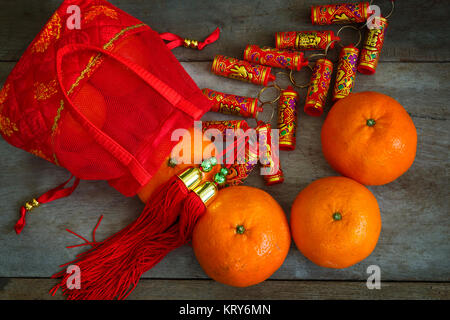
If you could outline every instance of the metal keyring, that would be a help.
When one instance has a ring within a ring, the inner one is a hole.
[[[316,53],[311,55],[307,57],[308,61],[311,61],[311,58],[320,57],[326,58],[327,57],[328,51],[333,43],[336,42],[338,42],[338,40],[331,40],[327,45],[323,53]]]
[[[274,103],[279,100],[279,99],[281,96],[281,89],[278,85],[274,84],[272,85],[271,85],[264,87],[258,92],[257,96],[258,102],[259,100],[262,104],[269,103]],[[261,100],[261,94],[266,90],[269,88],[273,88],[272,87],[276,89],[278,91],[278,95],[274,100],[264,101]]]
[[[356,48],[361,42],[362,40],[362,35],[360,29],[352,25],[344,25],[346,26],[342,26],[338,31],[337,30],[336,37],[339,37],[339,35],[343,29],[350,28],[355,30],[358,31],[359,38],[357,43],[355,45]],[[344,47],[339,40],[338,44],[342,47]]]
[[[271,115],[268,121],[264,123],[270,123],[274,116],[275,112],[275,107],[273,106],[274,102],[276,102],[277,101],[272,102],[266,101],[267,102],[263,102],[260,106],[261,109],[264,105],[268,104],[270,105],[272,110]],[[258,115],[257,115],[253,118],[255,119],[257,123],[262,120],[260,120],[258,119]]]
[[[293,85],[298,88],[305,88],[309,87],[310,83],[310,81],[309,80],[307,84],[301,85],[297,84],[293,75],[293,71],[295,70],[291,70],[291,72],[289,74],[289,78],[292,84]],[[308,64],[307,66],[313,73],[313,68],[312,66]]]

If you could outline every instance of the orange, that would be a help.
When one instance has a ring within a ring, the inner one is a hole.
[[[304,256],[319,266],[331,268],[344,268],[354,265],[369,256],[374,249],[378,240],[381,228],[381,220],[379,208],[375,197],[366,187],[353,180],[343,177],[328,177],[314,181],[299,193],[293,204],[291,212],[291,229],[294,241]]]
[[[173,176],[194,165],[190,164],[181,163],[174,166],[169,165],[170,155],[169,155],[147,185],[142,188],[138,193],[139,198],[145,203],[146,203],[156,189],[168,181]],[[194,162],[194,157],[195,153],[202,154],[208,148],[213,148],[212,155],[215,155],[216,149],[211,141],[206,138],[202,139],[202,144],[194,143],[194,133],[197,129],[197,134],[202,134],[201,130],[194,127],[191,127],[188,132],[184,135],[182,139],[189,138],[191,139],[191,157],[192,163]],[[220,164],[218,164],[209,172],[205,174],[205,179],[212,180],[214,176],[220,169]],[[183,157],[183,152],[181,151],[179,156]],[[183,143],[183,140],[180,140],[179,145]]]
[[[192,243],[196,258],[207,275],[219,282],[232,286],[245,287],[257,284],[270,277],[283,263],[288,253],[291,241],[288,222],[281,207],[269,194],[262,190],[247,186],[233,186],[221,190],[216,198],[209,206],[206,213],[199,221],[194,230]]]
[[[323,153],[326,159],[333,168],[343,175],[351,178],[365,185],[381,185],[391,182],[407,171],[415,159],[417,144],[417,132],[412,120],[404,108],[393,98],[377,92],[361,92],[352,94],[336,103],[330,111],[323,125],[321,136]]]

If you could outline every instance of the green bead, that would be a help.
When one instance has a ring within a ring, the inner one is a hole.
[[[172,168],[176,166],[177,164],[177,163],[176,159],[170,158],[169,157],[168,163],[167,165]]]
[[[225,183],[226,179],[224,175],[223,174],[219,172],[220,173],[218,173],[214,176],[214,180],[217,184],[221,185],[221,184]]]
[[[229,174],[229,170],[226,168],[224,167],[220,169],[220,173],[225,176],[227,176]]]
[[[204,160],[201,165],[202,170],[205,172],[209,172],[211,171],[213,166],[209,160]]]
[[[217,159],[215,157],[211,157],[209,160],[212,166],[218,165],[217,164]]]

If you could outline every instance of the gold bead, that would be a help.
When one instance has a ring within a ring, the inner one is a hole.
[[[39,207],[40,204],[34,197],[31,201],[27,202],[26,202],[24,206],[27,211],[30,211],[34,209],[35,208]]]
[[[184,39],[184,47],[193,48],[195,49],[198,48],[198,42],[197,40],[187,39],[188,38]]]

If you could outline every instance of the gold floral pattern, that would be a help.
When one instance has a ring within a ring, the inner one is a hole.
[[[18,132],[18,129],[15,123],[14,123],[7,117],[0,115],[0,132],[2,132],[4,136],[10,137],[14,132]]]
[[[84,20],[85,22],[89,22],[93,20],[98,16],[102,14],[103,14],[110,18],[114,19],[118,19],[118,15],[116,11],[113,9],[106,6],[100,5],[96,5],[98,6],[92,6],[86,14],[85,13]]]
[[[10,85],[8,82],[0,91],[0,104],[3,104],[5,102],[9,92],[10,86]]]
[[[61,19],[57,13],[55,13],[47,24],[45,28],[41,33],[39,37],[32,47],[32,52],[37,53],[35,52],[41,53],[46,51],[52,41],[59,39],[61,34]]]
[[[33,149],[29,151],[30,153],[34,155],[42,158],[48,161],[52,162],[50,158],[49,157],[45,155],[43,151],[38,149]]]
[[[3,109],[3,105],[6,100],[7,99],[10,87],[10,86],[8,82],[0,91],[0,114]]]
[[[58,84],[56,80],[57,79],[54,79],[47,83],[35,83],[34,86],[34,98],[39,101],[45,100],[49,98],[58,92],[57,88]]]

